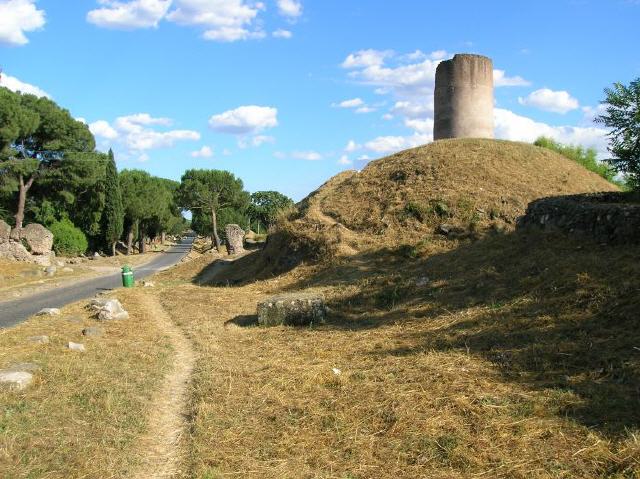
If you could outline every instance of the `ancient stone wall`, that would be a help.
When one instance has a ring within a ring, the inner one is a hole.
[[[450,138],[494,138],[494,125],[493,110],[494,106],[493,85],[493,69],[492,60],[486,56],[467,54],[456,54],[453,59],[441,62],[436,69],[434,100],[434,140]]]
[[[576,237],[587,237],[602,243],[629,243],[640,244],[640,198],[638,194],[624,193],[599,193],[553,197],[540,199],[530,203],[524,216],[518,221],[518,228],[534,225],[545,229],[560,230]]]

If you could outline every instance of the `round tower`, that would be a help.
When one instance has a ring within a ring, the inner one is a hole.
[[[449,138],[494,138],[494,125],[493,110],[494,106],[493,87],[493,67],[491,58],[473,54],[456,54],[453,59],[441,62],[436,70],[434,101],[434,140]]]

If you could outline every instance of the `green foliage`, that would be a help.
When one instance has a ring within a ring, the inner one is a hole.
[[[243,188],[243,183],[241,179],[237,178],[230,172],[221,170],[197,170],[193,169],[186,171],[182,177],[180,185],[176,193],[177,202],[182,208],[191,210],[194,218],[192,226],[197,233],[204,234],[206,221],[204,219],[207,215],[210,219],[210,230],[217,248],[220,247],[218,216],[223,209],[231,209],[244,213],[248,208],[250,201],[250,196]]]
[[[293,206],[294,204],[293,200],[286,196],[276,191],[260,191],[251,194],[251,203],[248,210],[248,214],[252,221],[258,222],[267,228],[275,224],[278,216],[282,211]]]
[[[606,97],[602,104],[606,104],[605,113],[597,117],[596,121],[603,124],[611,129],[609,135],[610,143],[608,148],[613,157],[607,160],[618,172],[628,175],[628,185],[635,190],[640,190],[640,78],[636,78],[628,86],[621,83],[614,83],[613,88],[604,89]]]
[[[109,150],[109,159],[106,167],[105,190],[105,204],[103,218],[103,225],[104,239],[107,246],[114,244],[121,236],[123,232],[124,222],[124,209],[118,174],[112,150]]]
[[[429,208],[424,205],[414,202],[409,202],[404,206],[403,212],[406,217],[412,217],[421,222],[427,218],[429,214]]]
[[[578,145],[564,145],[548,137],[540,136],[534,143],[534,145],[552,150],[581,165],[588,170],[593,172],[610,182],[620,185],[622,184],[615,179],[616,171],[608,165],[597,160],[597,151],[593,148],[586,149]]]
[[[54,238],[54,243],[53,247],[56,254],[67,256],[76,256],[85,252],[88,247],[88,242],[85,234],[68,219],[59,220],[50,225],[50,230],[53,234]]]

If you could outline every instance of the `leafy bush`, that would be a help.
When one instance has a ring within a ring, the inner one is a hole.
[[[564,145],[548,137],[540,136],[534,143],[534,145],[552,150],[579,164],[610,182],[622,187],[626,186],[623,183],[615,179],[616,173],[615,169],[604,163],[600,162],[596,159],[597,153],[594,148],[590,148],[586,149],[581,146],[571,145]]]
[[[50,229],[54,237],[54,243],[53,247],[56,254],[67,256],[76,256],[85,252],[89,246],[85,234],[68,219],[63,220],[52,223]]]

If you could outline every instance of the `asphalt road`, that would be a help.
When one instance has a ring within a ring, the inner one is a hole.
[[[93,297],[97,293],[122,287],[121,273],[115,273],[49,290],[20,299],[7,302],[0,302],[0,329],[11,327],[25,320],[44,308],[60,308],[70,303]],[[194,238],[186,237],[177,245],[165,252],[160,254],[148,263],[134,269],[135,279],[141,279],[170,267],[177,263],[190,251]]]

